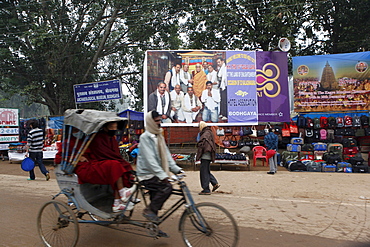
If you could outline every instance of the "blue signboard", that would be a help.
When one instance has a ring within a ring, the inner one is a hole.
[[[116,99],[122,99],[121,85],[120,80],[116,79],[118,80],[105,81],[74,85],[74,94],[76,103],[85,103],[99,101],[104,101]]]

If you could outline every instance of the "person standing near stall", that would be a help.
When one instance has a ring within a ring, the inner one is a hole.
[[[267,171],[267,174],[274,175],[277,171],[277,161],[278,141],[278,136],[272,132],[274,131],[270,127],[269,132],[264,138],[264,142],[267,149],[267,153],[266,154],[267,156],[270,169],[268,173]]]
[[[197,143],[197,148],[196,160],[201,161],[200,168],[200,180],[201,186],[203,190],[198,195],[210,195],[211,191],[209,185],[211,183],[213,187],[212,192],[216,191],[220,186],[216,178],[211,174],[210,169],[210,163],[215,160],[216,148],[212,131],[203,120],[199,124],[200,133],[199,135],[200,137]]]
[[[39,126],[38,121],[35,119],[31,119],[28,123],[31,129],[28,134],[27,140],[26,153],[26,157],[28,157],[32,159],[36,165],[38,165],[40,170],[44,175],[47,181],[50,179],[49,171],[46,169],[43,163],[43,157],[44,137],[44,133],[42,129],[38,128]],[[33,169],[29,172],[31,177],[27,180],[35,180],[35,176],[34,169]]]

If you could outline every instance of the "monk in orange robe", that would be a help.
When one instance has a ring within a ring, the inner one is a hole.
[[[202,65],[199,63],[197,63],[196,65],[196,69],[195,73],[193,70],[193,90],[195,95],[199,98],[202,94],[202,93],[206,88],[207,77],[205,72],[202,69]]]

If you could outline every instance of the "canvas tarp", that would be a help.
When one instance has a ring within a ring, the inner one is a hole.
[[[70,109],[65,111],[64,118],[64,125],[70,125],[79,129],[88,135],[94,133],[98,132],[103,125],[108,122],[116,122],[114,121],[122,122],[122,127],[127,118],[120,117],[114,112],[109,112],[93,110],[86,110]]]
[[[128,110],[123,111],[120,113],[118,113],[118,116],[128,118],[129,120],[133,120],[144,121],[144,114],[143,112],[139,112],[127,109]]]

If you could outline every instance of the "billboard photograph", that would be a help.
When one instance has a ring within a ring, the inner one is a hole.
[[[289,97],[287,65],[287,54],[283,52],[230,51],[155,51],[146,51],[143,82],[144,94],[144,112],[155,110],[162,116],[162,126],[195,126],[201,121],[205,121],[212,125],[255,125],[259,122],[282,122],[290,120]]]

